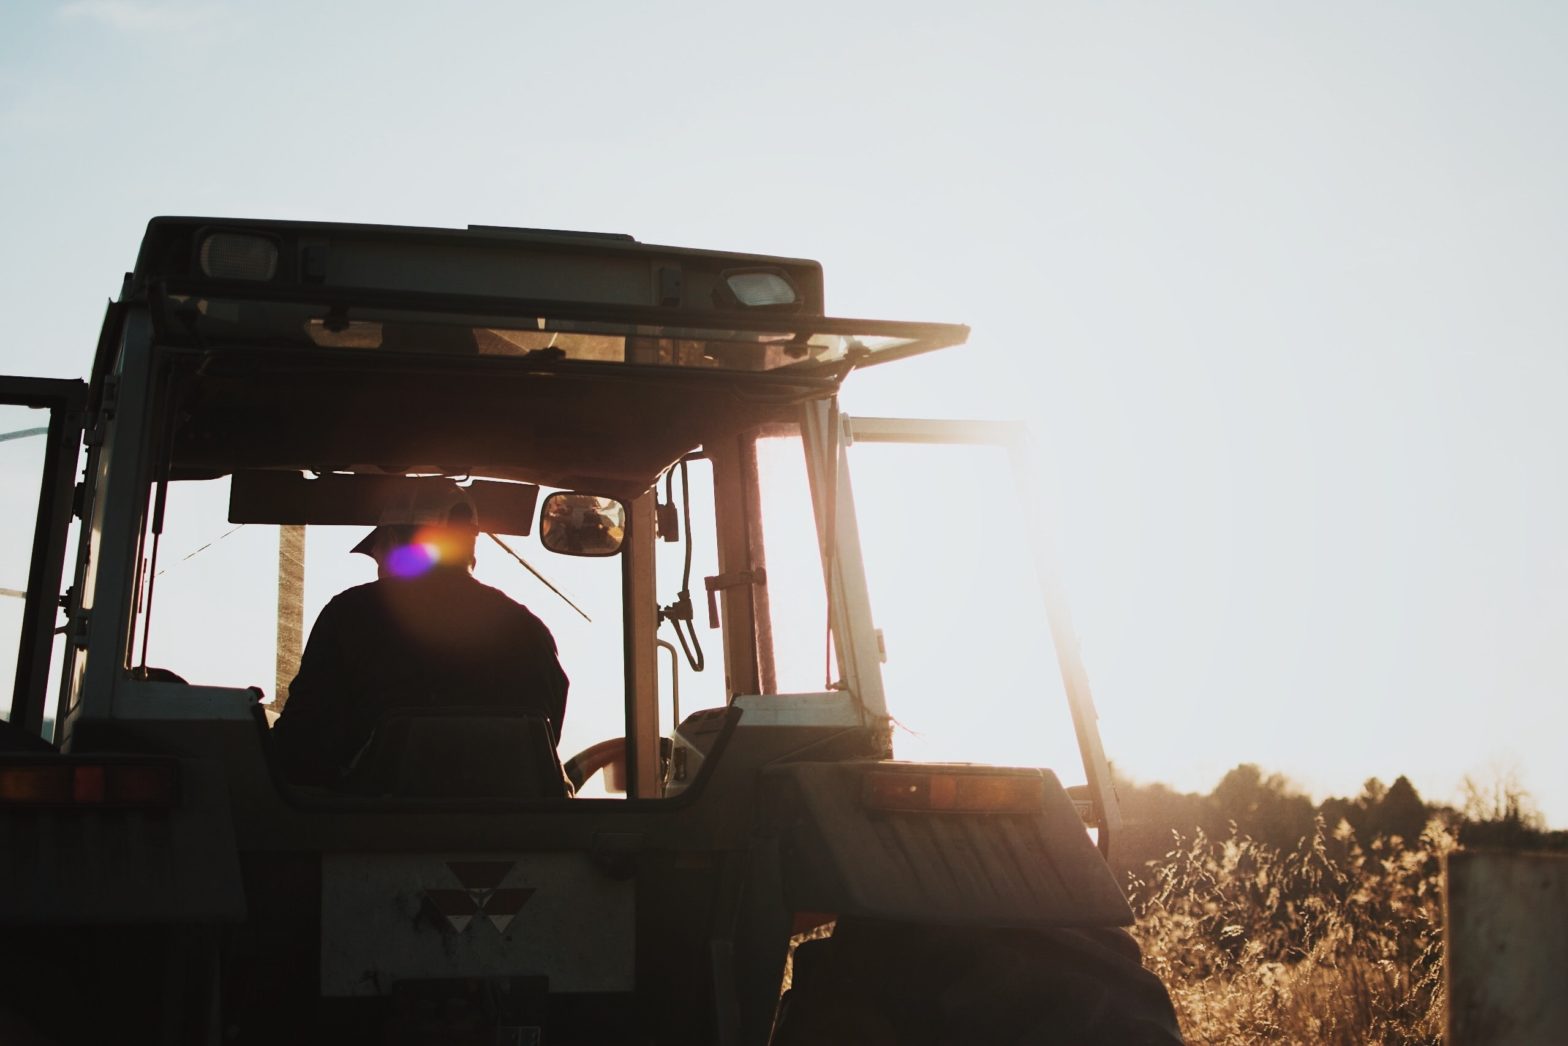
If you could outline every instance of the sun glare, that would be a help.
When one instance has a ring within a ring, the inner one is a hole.
[[[866,445],[851,447],[850,465],[873,619],[886,656],[882,670],[896,758],[1052,767],[1066,783],[1079,781],[1083,773],[1031,555],[1040,537],[1029,531],[1004,451],[991,447]],[[821,563],[809,514],[809,496],[798,442],[778,440],[759,445],[770,598],[781,691],[819,689],[838,673],[829,664]]]
[[[420,576],[428,572],[440,560],[440,549],[436,544],[428,542],[414,542],[394,549],[388,556],[388,569],[396,578],[409,579]]]

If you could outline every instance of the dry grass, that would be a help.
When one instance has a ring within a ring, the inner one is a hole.
[[[1315,1044],[1439,1043],[1442,1035],[1441,855],[1456,846],[1452,833],[1435,820],[1414,843],[1380,839],[1363,848],[1345,825],[1330,834],[1319,820],[1316,831],[1292,852],[1282,853],[1235,833],[1220,843],[1198,834],[1152,865],[1146,880],[1132,883],[1145,962],[1169,986],[1187,1041],[1195,1046],[1238,1046],[1263,1042]]]

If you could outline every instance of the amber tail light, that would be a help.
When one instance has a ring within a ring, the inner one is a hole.
[[[875,771],[865,774],[862,787],[862,802],[868,809],[888,811],[1008,812],[1035,812],[1042,808],[1044,794],[1043,781],[1039,776],[930,772]]]

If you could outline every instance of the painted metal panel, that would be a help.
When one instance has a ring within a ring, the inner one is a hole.
[[[925,764],[895,762],[781,764],[764,772],[763,786],[782,829],[781,853],[788,899],[797,911],[829,911],[898,921],[935,924],[1038,927],[1131,925],[1133,914],[1108,867],[1094,847],[1073,804],[1051,771],[979,767],[966,764],[929,765],[953,773],[981,775],[1038,774],[1042,789],[1041,809],[1031,813],[884,812],[870,810],[861,800],[861,774],[876,769],[908,771]]]
[[[324,996],[386,995],[397,980],[547,974],[551,992],[627,992],[634,987],[635,902],[633,880],[613,878],[582,853],[533,853],[520,855],[328,854],[322,858],[321,989]]]
[[[813,693],[748,695],[737,696],[731,704],[744,711],[743,724],[748,727],[777,726],[823,726],[853,728],[861,726],[859,711],[851,695],[843,691]]]
[[[1568,1042],[1568,897],[1568,855],[1535,853],[1470,851],[1457,852],[1447,857],[1445,946],[1448,984],[1448,1046],[1559,1044]]]

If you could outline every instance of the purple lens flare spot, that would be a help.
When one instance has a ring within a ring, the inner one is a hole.
[[[427,572],[437,561],[437,550],[433,545],[422,543],[412,543],[394,549],[388,557],[388,569],[396,578],[410,578],[417,577]]]

